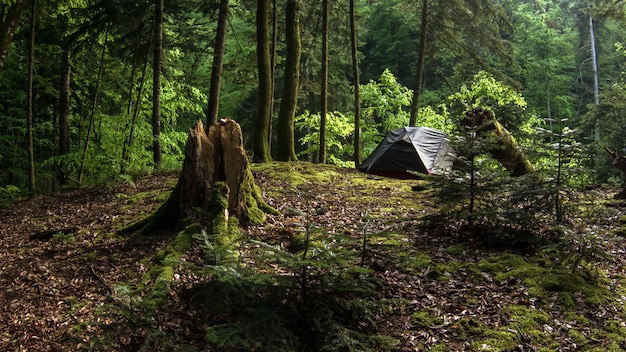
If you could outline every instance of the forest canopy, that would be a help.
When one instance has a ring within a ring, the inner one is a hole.
[[[588,182],[605,182],[618,177],[604,148],[624,152],[624,105],[626,91],[624,77],[624,10],[621,1],[404,1],[396,0],[354,1],[356,56],[351,57],[350,7],[340,1],[321,2],[277,1],[266,7],[271,85],[260,92],[258,24],[259,7],[252,1],[229,1],[217,111],[220,118],[229,116],[242,126],[245,145],[254,161],[259,154],[253,138],[262,127],[270,158],[284,158],[327,162],[350,167],[369,155],[388,130],[412,124],[437,128],[454,135],[468,103],[488,107],[525,150],[539,142],[548,145],[565,129],[575,131],[572,136],[587,152]],[[155,168],[180,170],[187,131],[199,119],[205,118],[215,56],[219,1],[164,1],[161,18],[157,1],[144,2],[84,0],[40,1],[2,1],[0,44],[7,48],[0,71],[0,197],[24,196],[30,186],[45,194],[66,185],[102,184],[121,179],[127,180]],[[259,123],[259,99],[269,91],[269,122]],[[460,99],[476,81],[483,84],[471,101]],[[356,61],[360,78],[356,111],[353,65]],[[294,150],[279,151],[285,144]],[[156,163],[156,152],[163,158]],[[298,20],[289,22],[295,13]]]

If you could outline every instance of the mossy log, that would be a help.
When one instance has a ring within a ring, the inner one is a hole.
[[[255,183],[243,145],[241,127],[234,121],[228,118],[211,125],[206,132],[201,120],[190,129],[181,173],[177,184],[169,198],[157,211],[147,218],[121,231],[123,233],[150,233],[156,230],[168,229],[198,221],[207,227],[211,227],[211,223],[217,214],[223,215],[228,223],[228,217],[235,217],[241,225],[262,223],[265,219],[265,213],[279,213],[262,199],[260,190]],[[213,197],[225,197],[226,202],[216,202]]]
[[[535,171],[533,166],[521,150],[512,134],[496,120],[495,115],[492,111],[479,109],[481,110],[476,110],[470,111],[462,121],[461,124],[467,127],[474,128],[477,136],[491,137],[495,140],[494,146],[488,148],[488,152],[510,172],[512,176],[521,176]]]

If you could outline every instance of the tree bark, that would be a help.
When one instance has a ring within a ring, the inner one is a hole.
[[[361,117],[360,96],[360,76],[358,63],[357,48],[355,5],[355,0],[350,0],[350,20],[351,42],[351,51],[352,61],[354,92],[354,155],[355,167],[358,167],[361,163],[360,121]]]
[[[240,126],[232,119],[224,119],[205,130],[201,120],[190,129],[185,152],[185,158],[178,183],[167,201],[151,216],[121,231],[127,234],[131,233],[148,234],[154,231],[174,228],[184,219],[189,222],[199,222],[209,227],[216,215],[227,220],[232,217],[236,218],[239,224],[259,224],[265,220],[265,213],[279,213],[263,200],[259,189],[255,183],[243,145],[243,140]]]
[[[9,47],[14,35],[15,30],[19,22],[21,15],[27,4],[27,0],[17,0],[9,7],[4,17],[0,19],[0,70],[8,54]]]
[[[487,151],[509,171],[510,171],[512,176],[521,176],[534,171],[534,167],[520,149],[514,137],[497,121],[493,112],[488,110],[474,110],[469,112],[461,122],[463,126],[474,128],[476,133],[477,137],[482,136],[486,138],[490,137],[495,138],[495,146],[491,146],[487,147]]]
[[[328,22],[329,14],[329,7],[328,0],[322,0],[322,54],[321,65],[322,63],[320,102],[321,100],[320,117],[320,125],[318,157],[317,159],[319,163],[324,164],[326,163],[327,154],[326,139],[328,107],[328,58],[329,54],[328,49],[328,34],[329,26]]]
[[[164,0],[155,0],[154,52],[153,65],[153,94],[152,98],[153,102],[152,113],[153,151],[153,157],[154,169],[158,170],[161,168],[162,158],[160,138],[161,130],[160,96],[161,90],[161,83],[160,79],[161,73],[162,56],[163,46],[163,14]]]
[[[421,21],[420,38],[418,54],[418,59],[416,67],[416,76],[414,93],[412,99],[409,126],[413,127],[416,125],[419,108],[419,102],[421,95],[423,79],[425,60],[426,44],[428,24],[428,0],[422,0],[422,8]]]
[[[207,125],[210,126],[217,122],[219,109],[220,93],[223,65],[223,61],[225,46],[226,32],[229,14],[229,0],[221,0],[220,3],[217,28],[214,51],[211,78],[211,83],[207,109]]]
[[[268,136],[269,126],[271,122],[270,111],[271,113],[272,96],[271,92],[272,86],[272,81],[271,58],[269,44],[269,0],[257,0],[257,7],[256,21],[257,33],[257,54],[259,89],[259,98],[255,123],[253,141],[253,160],[257,162],[267,162],[271,161]]]
[[[36,192],[35,177],[35,165],[33,139],[33,99],[34,95],[33,90],[34,53],[35,45],[36,10],[36,0],[32,0],[31,9],[30,36],[28,70],[28,88],[27,111],[27,135],[28,157],[28,194],[29,198],[34,197]]]
[[[295,153],[294,122],[299,90],[299,74],[301,47],[299,23],[299,0],[288,0],[286,11],[286,39],[287,49],[285,65],[285,73],[283,91],[278,118],[277,133],[277,152],[278,160],[283,161],[288,161],[297,160]]]
[[[59,120],[58,124],[59,136],[59,153],[61,156],[69,154],[70,150],[69,131],[69,104],[71,77],[71,69],[72,51],[70,43],[66,42],[64,45],[63,52],[61,58],[61,81],[59,93]],[[67,185],[67,178],[62,170],[60,170],[60,181],[61,185]],[[59,165],[60,169],[62,169],[63,165]]]

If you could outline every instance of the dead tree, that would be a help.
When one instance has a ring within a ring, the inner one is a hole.
[[[495,142],[493,146],[488,147],[488,152],[510,172],[512,176],[521,176],[536,170],[521,150],[518,145],[515,139],[508,130],[507,130],[496,120],[495,115],[492,111],[481,109],[469,111],[466,116],[460,123],[464,126],[473,128],[477,137],[481,136],[494,138]]]
[[[147,234],[153,231],[176,227],[183,222],[199,222],[205,226],[210,226],[209,222],[218,215],[228,223],[230,218],[235,217],[241,225],[262,223],[266,213],[278,213],[262,199],[260,190],[255,183],[243,145],[241,127],[233,120],[226,118],[210,126],[206,132],[201,120],[190,129],[181,173],[177,184],[169,198],[157,211],[147,218],[122,230],[122,233],[140,233]]]

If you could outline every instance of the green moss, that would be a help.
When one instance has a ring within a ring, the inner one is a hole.
[[[519,326],[524,332],[528,332],[540,329],[545,324],[549,325],[552,324],[552,319],[546,312],[530,307],[522,305],[511,305],[502,309],[501,313],[507,317],[509,321],[514,322],[514,325]]]
[[[468,339],[475,338],[483,336],[487,328],[483,323],[476,319],[470,318],[463,318],[454,323],[452,327],[456,329],[459,335],[463,338]]]
[[[397,246],[401,245],[406,236],[401,234],[388,232],[383,232],[381,233],[368,235],[369,243],[374,244],[386,246]]]
[[[572,341],[573,342],[580,346],[583,346],[587,344],[589,340],[588,340],[586,336],[578,330],[576,329],[569,329],[567,333]]]
[[[437,325],[443,323],[443,319],[439,317],[432,315],[430,311],[425,310],[421,310],[413,313],[411,317],[413,323],[413,327],[417,329],[423,329],[430,328]]]
[[[449,254],[453,255],[458,256],[464,253],[467,249],[467,244],[465,243],[457,243],[459,244],[454,244],[447,247],[445,251]]]

